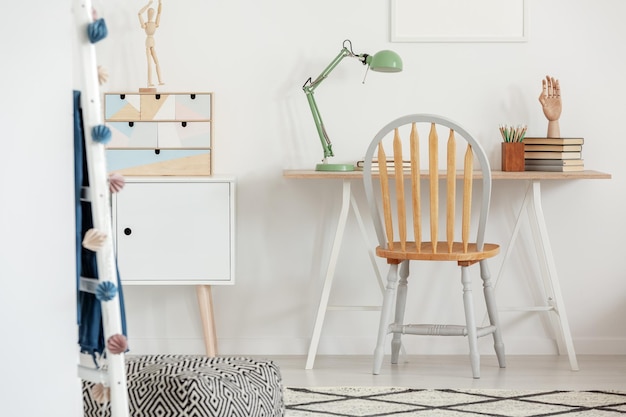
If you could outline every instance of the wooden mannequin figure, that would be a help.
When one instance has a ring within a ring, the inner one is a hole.
[[[546,79],[542,81],[542,91],[539,98],[544,114],[548,121],[547,138],[560,138],[560,131],[559,120],[562,109],[560,86],[559,81],[552,77],[546,75]]]
[[[159,26],[162,7],[162,1],[159,0],[158,9],[155,16],[155,10],[149,7],[154,1],[150,0],[147,5],[142,8],[138,13],[139,21],[147,36],[145,44],[146,48],[147,68],[148,85],[149,87],[154,85],[152,78],[152,63],[154,62],[158,79],[159,85],[165,84],[162,80],[160,67],[155,48],[154,34]],[[144,21],[143,14],[147,9],[147,21]]]

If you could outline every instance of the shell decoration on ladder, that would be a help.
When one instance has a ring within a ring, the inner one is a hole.
[[[98,284],[96,288],[96,294],[95,292],[96,298],[100,301],[104,301],[104,302],[113,300],[117,296],[118,290],[117,286],[110,282],[106,281]]]
[[[104,243],[106,242],[107,236],[106,234],[96,229],[93,228],[86,231],[82,243],[83,247],[92,251],[96,252],[103,247]]]
[[[109,188],[111,193],[116,193],[120,191],[124,188],[125,184],[125,180],[123,176],[121,174],[117,173],[113,173],[109,174]]]
[[[110,398],[110,388],[105,386],[101,383],[98,383],[91,388],[91,394],[93,399],[97,402],[101,404],[105,404],[109,402]]]
[[[110,130],[107,126],[103,125],[97,125],[92,128],[92,139],[96,142],[103,144],[107,144],[111,140],[112,134]]]
[[[125,336],[121,334],[115,334],[110,337],[107,341],[107,349],[110,353],[115,354],[119,354],[124,352],[127,350],[128,346],[127,340]]]

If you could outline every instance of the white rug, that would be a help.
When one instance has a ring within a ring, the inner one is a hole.
[[[326,387],[324,388],[284,388],[284,397],[286,408],[286,417],[315,416],[373,417],[378,416],[471,417],[538,417],[542,416],[585,417],[614,417],[626,415],[626,392],[604,391],[525,391],[499,390],[453,390],[443,389],[433,390],[402,388],[368,387]]]

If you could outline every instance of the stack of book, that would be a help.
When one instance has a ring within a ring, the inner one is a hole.
[[[525,171],[556,171],[560,172],[575,171],[584,171],[584,165],[582,155],[582,146],[584,142],[584,138],[556,138],[534,137],[526,137],[523,141],[524,145],[525,163]]]
[[[355,170],[363,170],[365,164],[365,160],[358,160],[355,166]],[[386,161],[387,169],[390,170],[395,169],[394,160],[390,159]],[[379,164],[378,160],[372,160],[372,171],[379,171]],[[406,160],[402,163],[403,167],[403,170],[411,170],[411,165],[410,161]]]

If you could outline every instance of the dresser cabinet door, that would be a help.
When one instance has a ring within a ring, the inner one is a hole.
[[[230,182],[149,182],[128,182],[122,191],[114,195],[114,225],[116,237],[116,248],[121,279],[125,281],[147,281],[169,283],[183,282],[188,283],[198,282],[225,283],[232,280],[232,203]]]

